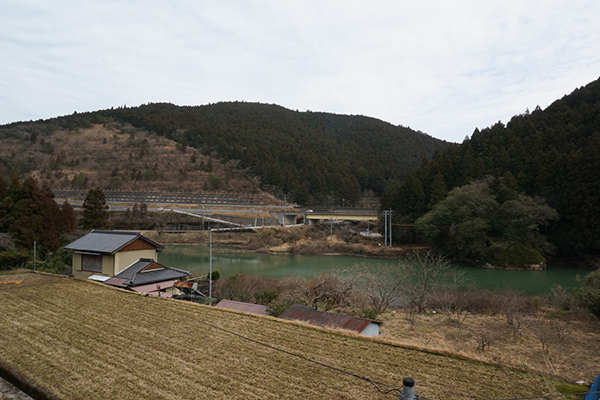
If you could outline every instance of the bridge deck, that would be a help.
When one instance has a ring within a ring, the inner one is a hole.
[[[219,205],[259,205],[263,202],[259,195],[251,194],[200,193],[169,192],[123,191],[116,191],[106,190],[104,192],[107,202],[121,203],[170,204],[196,204],[200,205],[204,204]],[[81,190],[53,190],[57,199],[67,199],[83,201],[87,195],[87,191]]]
[[[303,210],[303,214],[306,215],[306,219],[311,220],[329,220],[331,219],[336,220],[378,220],[378,209],[361,209],[341,208],[333,209],[325,209]]]

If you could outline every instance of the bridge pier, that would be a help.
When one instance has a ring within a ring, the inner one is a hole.
[[[270,214],[271,216],[275,217],[281,226],[296,225],[298,220],[299,215],[303,219],[305,218],[296,212],[292,212],[288,211],[284,212],[280,211],[271,211]]]

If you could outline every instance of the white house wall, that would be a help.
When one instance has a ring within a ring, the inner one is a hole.
[[[380,335],[379,334],[379,324],[373,323],[371,323],[359,334],[372,337]]]

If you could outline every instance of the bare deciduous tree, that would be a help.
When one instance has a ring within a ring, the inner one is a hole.
[[[464,270],[459,270],[455,269],[447,272],[444,280],[435,284],[430,294],[434,305],[446,313],[451,320],[454,313],[460,313],[466,309],[467,301],[469,294],[469,290],[473,288],[474,284],[467,278]]]
[[[385,264],[377,267],[373,270],[363,273],[361,283],[361,287],[369,299],[369,303],[372,309],[378,314],[384,312],[397,298],[402,282],[402,275],[398,276],[402,271],[396,266],[392,264]]]
[[[0,250],[10,250],[15,248],[15,238],[11,235],[7,233],[0,233]]]
[[[548,352],[550,343],[557,343],[563,341],[568,337],[569,331],[567,328],[557,323],[545,320],[541,318],[536,318],[529,321],[527,325],[528,328],[531,332],[539,341],[544,352]]]
[[[401,261],[399,266],[402,272],[399,276],[402,281],[400,286],[401,294],[413,308],[419,313],[423,312],[432,293],[436,290],[455,290],[459,289],[466,283],[464,277],[447,259],[440,255],[431,251],[423,251],[419,252],[415,252],[411,258]]]
[[[290,295],[313,307],[317,307],[320,303],[326,309],[330,309],[336,306],[346,306],[351,304],[350,298],[359,280],[361,275],[357,268],[350,270],[336,270],[324,273],[309,279],[295,276],[288,279],[294,289]]]
[[[505,335],[504,331],[501,326],[495,323],[489,322],[485,322],[478,325],[473,329],[472,328],[471,333],[478,344],[477,349],[484,351],[487,346],[488,350],[492,344],[502,339]]]
[[[272,287],[274,283],[271,279],[254,275],[236,274],[219,281],[215,289],[214,296],[220,299],[226,299],[244,302],[251,302],[256,293]]]
[[[494,302],[498,308],[497,311],[505,316],[508,324],[511,328],[514,335],[520,337],[524,323],[527,321],[528,315],[528,305],[525,297],[522,292],[514,289],[508,289],[503,291],[494,293]]]

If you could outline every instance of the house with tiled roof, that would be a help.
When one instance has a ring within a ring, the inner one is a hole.
[[[92,232],[69,244],[64,248],[73,251],[72,262],[72,274],[76,277],[87,278],[94,275],[113,277],[135,262],[140,259],[150,259],[157,261],[158,252],[162,251],[164,247],[137,232],[92,230]]]
[[[175,282],[190,275],[190,272],[175,268],[168,267],[161,264],[152,259],[148,259],[142,258],[127,267],[116,275],[104,281],[105,284],[141,293],[162,297],[172,297],[172,289]]]
[[[346,329],[354,331],[362,335],[369,336],[379,336],[379,323],[368,319],[334,313],[319,311],[316,308],[295,304],[279,315],[279,318],[302,321],[317,325],[335,328]]]

